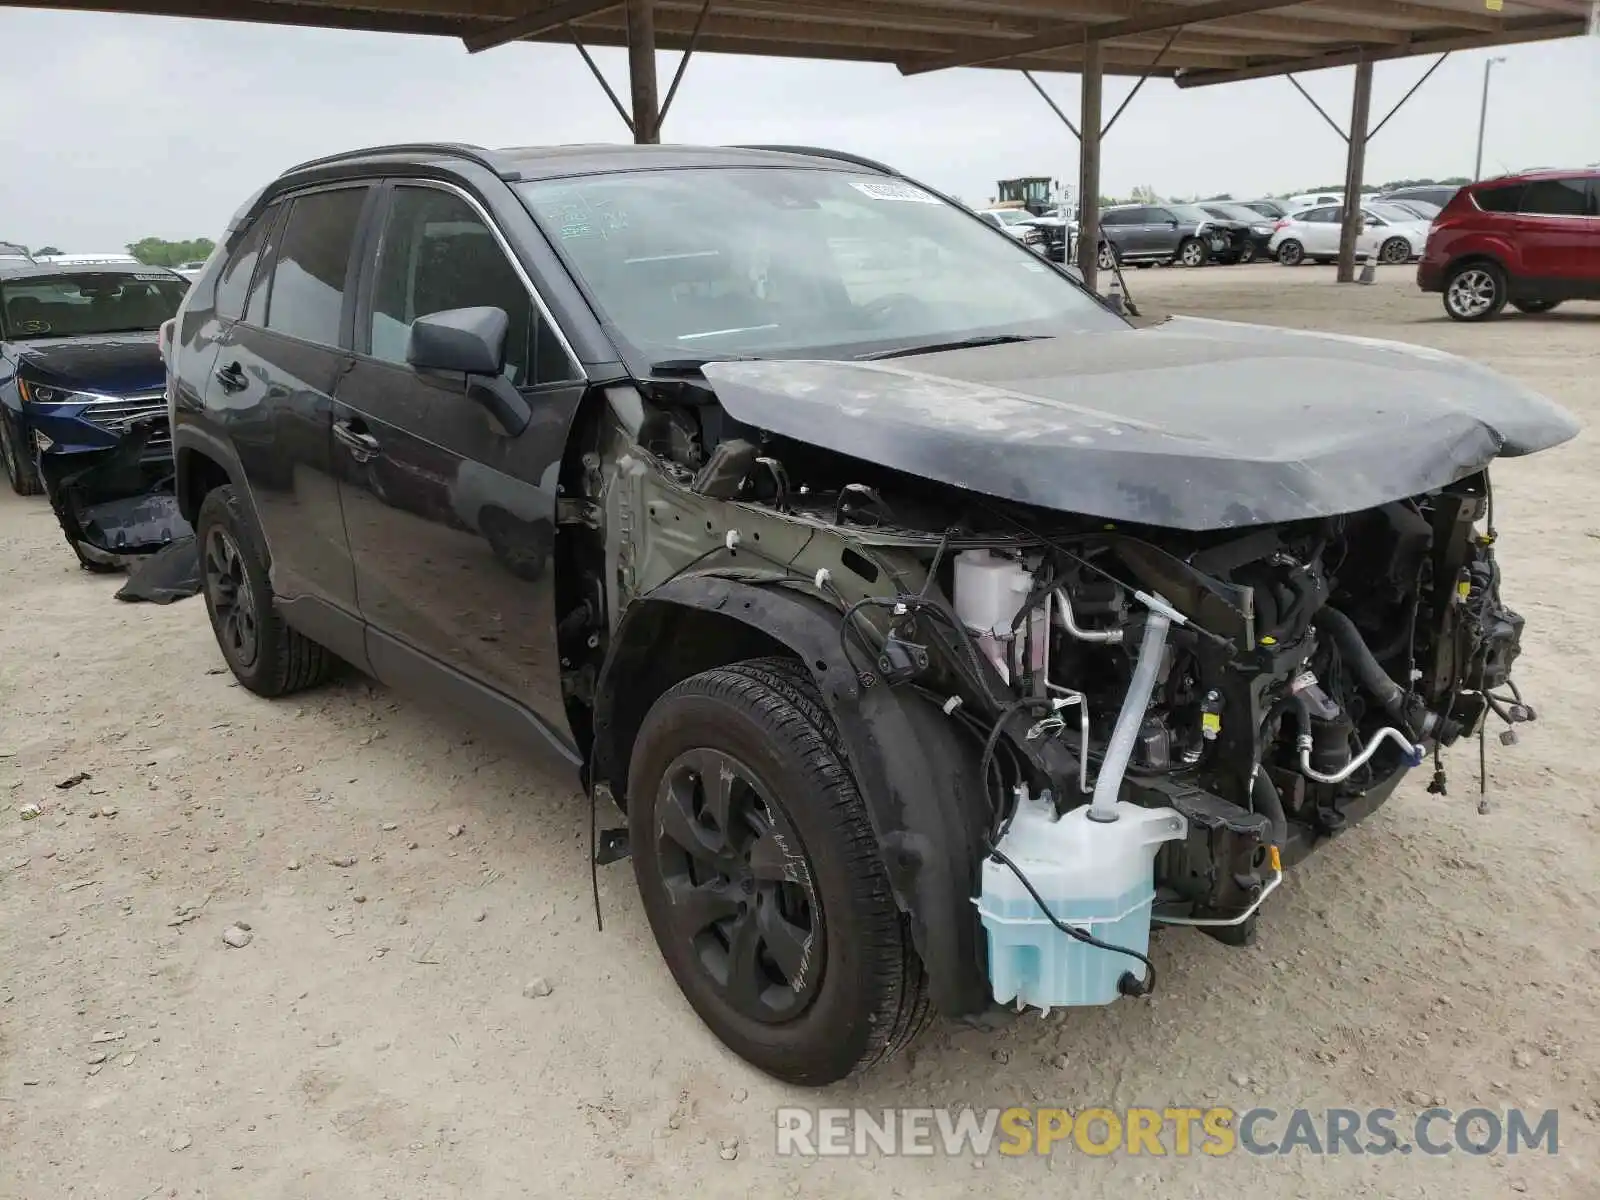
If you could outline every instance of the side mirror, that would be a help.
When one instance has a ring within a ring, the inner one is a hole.
[[[476,307],[441,311],[418,318],[411,327],[406,360],[415,369],[465,374],[467,397],[485,409],[507,437],[517,437],[531,421],[531,410],[514,384],[503,376],[509,320],[505,311],[496,307]]]
[[[412,325],[407,350],[407,362],[415,368],[473,375],[498,375],[503,371],[509,319],[504,309],[489,307],[477,307],[441,311],[418,318]]]

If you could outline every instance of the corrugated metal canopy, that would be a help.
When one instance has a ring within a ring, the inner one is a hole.
[[[1153,74],[1193,86],[1392,58],[1580,35],[1587,29],[1590,0],[1315,0],[1289,4],[1270,0],[711,0],[697,44],[700,50],[740,54],[885,62],[911,74],[961,66],[1077,71],[1086,39],[1102,42],[1106,73]],[[626,46],[627,22],[623,0],[155,0],[149,3],[117,3],[113,0],[30,0],[26,7],[135,13],[459,37],[475,51],[517,40],[565,42],[574,34],[587,44]],[[687,47],[702,16],[702,0],[655,0],[655,40],[661,50]]]

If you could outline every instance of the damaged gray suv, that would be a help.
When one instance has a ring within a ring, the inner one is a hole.
[[[590,795],[626,811],[601,857],[631,856],[647,917],[672,975],[709,1028],[745,1059],[784,1080],[822,1085],[905,1046],[932,1012],[1102,1004],[1155,987],[1151,927],[1189,925],[1244,945],[1286,868],[1381,805],[1412,768],[1484,729],[1534,719],[1511,679],[1524,621],[1501,601],[1488,465],[1568,440],[1577,427],[1560,408],[1471,363],[1419,348],[1187,318],[1135,330],[1065,272],[949,200],[877,163],[808,148],[577,147],[497,151],[416,144],[346,153],[291,169],[243,207],[182,308],[168,365],[177,494],[201,548],[207,610],[228,664],[244,686],[271,697],[318,683],[338,660],[572,764]]]

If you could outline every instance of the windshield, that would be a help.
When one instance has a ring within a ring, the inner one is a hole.
[[[61,337],[154,330],[175,315],[189,282],[164,271],[142,272],[87,272],[6,279],[0,283],[0,310],[4,315],[7,334],[12,338]]]
[[[1262,223],[1263,217],[1259,212],[1238,204],[1216,204],[1205,206],[1208,211],[1213,212],[1224,218],[1255,224]]]
[[[797,168],[688,168],[529,182],[518,189],[606,321],[650,361],[743,356],[848,356],[887,349],[1001,335],[1047,336],[1070,330],[1126,328],[1077,285],[996,227],[902,179],[829,170]]]
[[[1372,202],[1365,206],[1369,212],[1387,221],[1401,223],[1415,224],[1422,219],[1413,211],[1393,204]]]

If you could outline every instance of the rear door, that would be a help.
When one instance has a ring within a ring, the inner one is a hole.
[[[1523,191],[1516,228],[1523,259],[1523,273],[1530,281],[1551,283],[1561,286],[1574,284],[1588,276],[1586,269],[1592,262],[1593,228],[1597,221],[1588,216],[1588,182],[1584,177],[1531,179]]]
[[[331,451],[332,395],[339,376],[350,365],[349,329],[353,311],[353,250],[365,208],[376,192],[372,184],[354,183],[302,192],[282,202],[278,218],[267,230],[242,315],[223,336],[207,386],[207,407],[236,452],[271,559],[270,575],[275,594],[284,601],[328,605],[353,618],[357,611],[353,570],[343,528]],[[331,648],[348,657],[349,648],[342,644]]]
[[[399,687],[438,686],[440,664],[447,669],[444,677],[486,686],[535,712],[557,743],[565,741],[566,719],[555,646],[554,547],[558,477],[568,427],[586,385],[574,357],[488,212],[466,191],[443,183],[396,181],[386,186],[381,229],[365,271],[355,336],[358,354],[337,392],[333,427],[345,519],[371,662],[378,677]],[[508,436],[468,394],[465,377],[420,373],[405,362],[411,325],[418,317],[455,308],[501,307],[510,319],[505,373],[532,408],[531,424],[517,436]]]
[[[1337,255],[1339,247],[1341,208],[1334,206],[1324,206],[1310,210],[1304,216],[1301,234],[1307,256],[1324,257]]]

